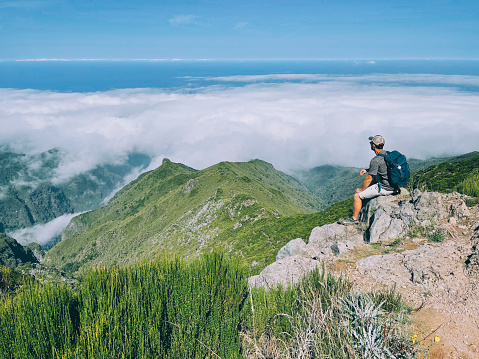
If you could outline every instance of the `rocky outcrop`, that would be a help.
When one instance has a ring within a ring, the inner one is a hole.
[[[0,232],[0,265],[7,266],[5,267],[15,268],[24,264],[28,262],[33,263],[38,263],[39,261],[38,257],[42,257],[44,253],[39,246],[34,248],[28,247],[24,247],[21,245],[14,239]]]
[[[337,223],[314,228],[307,243],[299,238],[290,241],[278,252],[277,261],[267,267],[257,276],[250,278],[249,286],[275,287],[279,285],[286,286],[299,282],[304,275],[316,268],[326,268],[348,278],[354,289],[365,291],[381,291],[393,288],[413,310],[411,316],[413,332],[427,337],[433,331],[442,344],[431,347],[437,358],[479,358],[479,293],[479,206],[470,208],[466,206],[465,196],[458,194],[421,193],[416,192],[401,196],[376,198],[364,204],[361,214],[361,222],[357,225],[341,225]],[[376,256],[378,248],[384,253]],[[369,243],[381,243],[380,247]]]
[[[436,233],[443,239],[448,232],[451,223],[458,223],[471,215],[464,201],[466,197],[457,193],[445,194],[426,192],[422,193],[416,190],[411,194],[404,191],[402,195],[379,197],[366,202],[361,211],[359,225],[344,225],[335,223],[313,228],[307,243],[300,238],[291,241],[278,251],[276,262],[268,266],[257,276],[250,278],[250,285],[264,286],[268,288],[279,284],[286,286],[296,282],[307,273],[320,265],[326,259],[341,255],[364,243],[381,243],[387,245],[411,235],[426,236]],[[448,252],[440,251],[434,247],[426,245],[418,249],[388,256],[371,256],[357,263],[358,268],[365,271],[370,268],[379,275],[385,275],[389,272],[385,268],[395,268],[397,277],[413,282],[433,282],[437,279],[443,280],[451,273],[458,273],[459,269],[441,267],[440,260],[441,256],[446,256]],[[476,233],[475,253],[468,258],[470,268],[479,268],[479,226]],[[388,280],[392,283],[396,280],[392,275]]]
[[[454,282],[454,286],[465,287],[469,282],[464,273],[463,264],[466,258],[466,251],[462,248],[458,247],[451,242],[440,246],[434,246],[429,244],[425,244],[414,250],[408,250],[398,253],[383,255],[376,255],[361,259],[356,264],[356,268],[360,275],[366,276],[374,279],[378,282],[388,285],[395,284],[401,286],[409,284],[421,284],[425,286],[436,286],[439,282],[443,286],[447,286],[447,282]]]
[[[259,275],[250,277],[248,281],[249,285],[252,286],[263,287],[267,289],[280,286],[278,285],[286,286],[298,283],[303,278],[305,273],[309,273],[322,264],[320,261],[298,255],[287,257],[279,260],[266,267]]]

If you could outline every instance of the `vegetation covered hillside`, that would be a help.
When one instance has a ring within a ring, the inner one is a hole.
[[[431,166],[426,169],[418,170],[414,171],[412,178],[411,185],[423,190],[442,192],[446,193],[456,191],[474,197],[479,197],[479,153],[474,152],[470,154],[458,157],[456,161],[450,161]]]
[[[323,272],[315,271],[299,285],[285,289],[279,288],[266,291],[260,288],[249,288],[247,284],[248,269],[240,265],[237,260],[218,253],[208,253],[196,259],[187,261],[176,258],[160,258],[122,267],[98,268],[85,274],[74,290],[59,282],[36,282],[11,270],[0,266],[0,358],[37,359],[122,358],[174,359],[219,358],[225,359],[246,358],[369,358],[372,350],[383,358],[389,353],[401,352],[395,358],[400,359],[411,358],[416,349],[411,346],[409,333],[405,328],[404,316],[408,310],[394,291],[365,293],[353,292],[348,281]],[[366,341],[374,334],[374,342]]]
[[[275,169],[271,164],[258,160],[242,163],[223,162],[200,171],[165,160],[158,169],[144,174],[117,193],[107,206],[74,218],[64,232],[64,240],[47,253],[45,263],[70,271],[74,271],[85,265],[98,264],[129,263],[143,257],[152,257],[161,253],[177,254],[183,256],[195,255],[218,247],[241,257],[245,262],[261,264],[274,260],[274,253],[297,232],[309,231],[317,224],[302,216],[319,211],[321,204],[318,198],[309,192],[293,178]],[[290,228],[290,231],[277,232],[281,228]]]
[[[351,197],[355,189],[361,186],[364,177],[360,176],[359,173],[361,169],[352,167],[347,167],[328,165],[323,165],[311,169],[299,172],[296,175],[299,181],[314,194],[321,198],[324,208]]]
[[[132,154],[121,164],[110,165],[106,164],[64,180],[57,178],[57,171],[70,154],[56,148],[41,153],[28,155],[9,152],[0,152],[0,213],[0,232],[10,233],[17,230],[48,222],[60,216],[95,209],[101,206],[103,200],[109,196],[115,189],[123,183],[125,176],[137,167],[143,168],[148,165],[149,159],[146,155]]]
[[[311,169],[298,172],[292,175],[311,192],[320,198],[324,209],[333,204],[349,198],[353,195],[356,188],[360,187],[365,177],[359,175],[360,168],[329,165],[323,165]],[[450,165],[461,163],[463,161],[472,160],[478,156],[479,152],[472,152],[464,155],[421,160],[412,158],[408,159],[408,164],[415,175],[419,176],[423,173],[429,171],[429,167],[433,171],[439,164],[444,164],[445,168]],[[448,172],[444,172],[444,176],[449,176]],[[425,178],[422,182],[426,182],[429,180]],[[429,189],[437,188],[433,186]]]

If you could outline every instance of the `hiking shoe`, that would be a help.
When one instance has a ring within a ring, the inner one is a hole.
[[[354,219],[351,217],[350,217],[346,219],[341,219],[337,222],[344,225],[354,224],[358,224],[359,222],[359,221]]]

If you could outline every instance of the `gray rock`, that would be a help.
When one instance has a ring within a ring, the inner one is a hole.
[[[454,219],[455,218],[456,218],[460,220],[464,218],[465,217],[469,217],[471,214],[465,202],[463,200],[460,204],[454,205],[454,204],[450,206],[450,211]]]
[[[387,284],[395,283],[399,285],[410,283],[421,284],[426,286],[433,285],[439,281],[443,283],[454,282],[455,284],[462,283],[466,286],[468,281],[463,272],[462,258],[465,254],[464,249],[454,247],[454,244],[452,243],[437,247],[426,244],[414,250],[408,250],[401,253],[385,255],[377,255],[362,259],[356,263],[356,267],[361,274],[370,276],[379,282]]]
[[[324,257],[343,254],[365,241],[372,243],[381,242],[386,244],[406,235],[415,226],[438,229],[452,215],[459,220],[469,215],[469,209],[465,205],[463,195],[457,194],[422,193],[416,190],[411,195],[389,196],[378,197],[365,203],[360,215],[360,225],[342,225],[337,222],[312,229],[307,246],[301,238],[293,239],[278,252],[277,261],[267,267],[257,276],[250,278],[250,284],[270,288],[280,284],[289,285],[298,282],[302,276],[319,265]],[[357,264],[358,271],[367,274],[381,282],[391,285],[395,283],[414,283],[422,285],[433,285],[439,281],[446,283],[456,280],[466,283],[462,267],[465,263],[469,271],[479,271],[479,222],[472,240],[473,244],[472,254],[450,247],[446,243],[440,247],[425,245],[415,250],[394,254],[379,256],[373,256],[360,260]],[[365,233],[360,229],[366,229]]]
[[[383,208],[379,208],[372,216],[372,222],[367,233],[367,238],[370,243],[374,243],[379,242],[389,243],[400,237],[405,235],[408,231],[409,227],[406,222],[399,218],[390,217],[394,215],[394,211],[389,215]]]
[[[313,245],[318,248],[326,247],[330,247],[333,243],[339,242],[350,241],[351,243],[356,242],[363,242],[363,235],[361,231],[355,226],[343,225],[338,223],[334,223],[319,227],[315,227],[312,231],[309,238],[308,245]]]
[[[336,255],[340,255],[347,252],[347,251],[351,249],[352,248],[348,246],[346,242],[335,242],[331,247],[332,252]]]
[[[443,204],[442,195],[438,193],[432,192],[425,192],[420,195],[414,202],[414,207],[416,210],[416,217],[417,221],[430,220],[439,220],[448,217],[448,212]]]
[[[280,260],[284,258],[292,256],[299,255],[306,257],[310,257],[311,255],[311,250],[301,238],[296,238],[289,242],[279,250],[276,257],[276,261]]]
[[[369,226],[366,232],[366,241],[373,243],[380,242],[389,243],[400,237],[405,236],[412,227],[419,225],[425,228],[433,227],[433,223],[437,223],[449,216],[447,208],[444,204],[444,195],[437,193],[428,192],[422,193],[415,191],[413,194],[412,200],[401,195],[400,197],[392,196],[383,196],[371,200],[362,208],[360,220]]]
[[[183,189],[183,193],[186,194],[190,193],[192,190],[196,185],[199,181],[195,179],[189,179],[187,183]]]
[[[248,283],[250,287],[262,287],[268,289],[277,287],[280,285],[286,287],[297,283],[308,273],[321,266],[321,261],[311,259],[297,255],[284,258],[271,264],[265,268],[263,270],[259,275],[250,277]]]
[[[344,225],[337,223],[333,223],[319,227],[315,227],[312,231],[308,241],[309,253],[315,254],[315,258],[320,258],[332,254],[339,255],[344,253],[364,242],[362,231],[355,226],[348,225]],[[310,254],[312,258],[314,257]]]

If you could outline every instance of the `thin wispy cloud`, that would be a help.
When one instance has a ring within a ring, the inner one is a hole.
[[[240,29],[244,28],[248,26],[248,23],[246,22],[239,22],[235,24],[234,27],[236,29]]]
[[[57,1],[38,0],[39,1],[33,0],[27,0],[23,1],[19,0],[21,1],[0,1],[0,9],[6,9],[10,8],[14,9],[33,10],[39,9],[50,6],[53,4],[57,3]]]
[[[195,15],[190,14],[188,15],[177,15],[173,17],[168,20],[169,24],[173,26],[190,25],[198,25],[199,23],[199,17]]]
[[[155,158],[151,167],[158,166],[164,157],[200,169],[221,161],[246,161],[257,157],[270,162],[278,169],[288,171],[299,168],[309,168],[327,163],[361,167],[367,165],[371,156],[368,145],[368,136],[380,133],[385,136],[387,149],[398,149],[409,157],[421,158],[466,153],[477,149],[479,134],[479,93],[464,91],[460,86],[479,86],[479,76],[407,75],[325,76],[318,79],[318,75],[274,75],[263,77],[227,77],[223,86],[214,85],[184,91],[168,91],[157,89],[136,89],[89,93],[58,93],[46,91],[0,89],[0,144],[8,144],[17,151],[42,151],[55,147],[65,148],[70,155],[58,169],[57,180],[60,181],[104,163],[119,161],[132,151],[144,152]],[[252,82],[229,88],[225,83],[233,79]]]
[[[63,229],[67,226],[71,219],[81,213],[75,214],[68,214],[58,217],[51,221],[45,224],[40,224],[30,227],[18,230],[13,232],[9,232],[8,235],[16,239],[20,244],[25,245],[34,242],[39,244],[43,246],[50,244],[52,238],[59,237]]]

